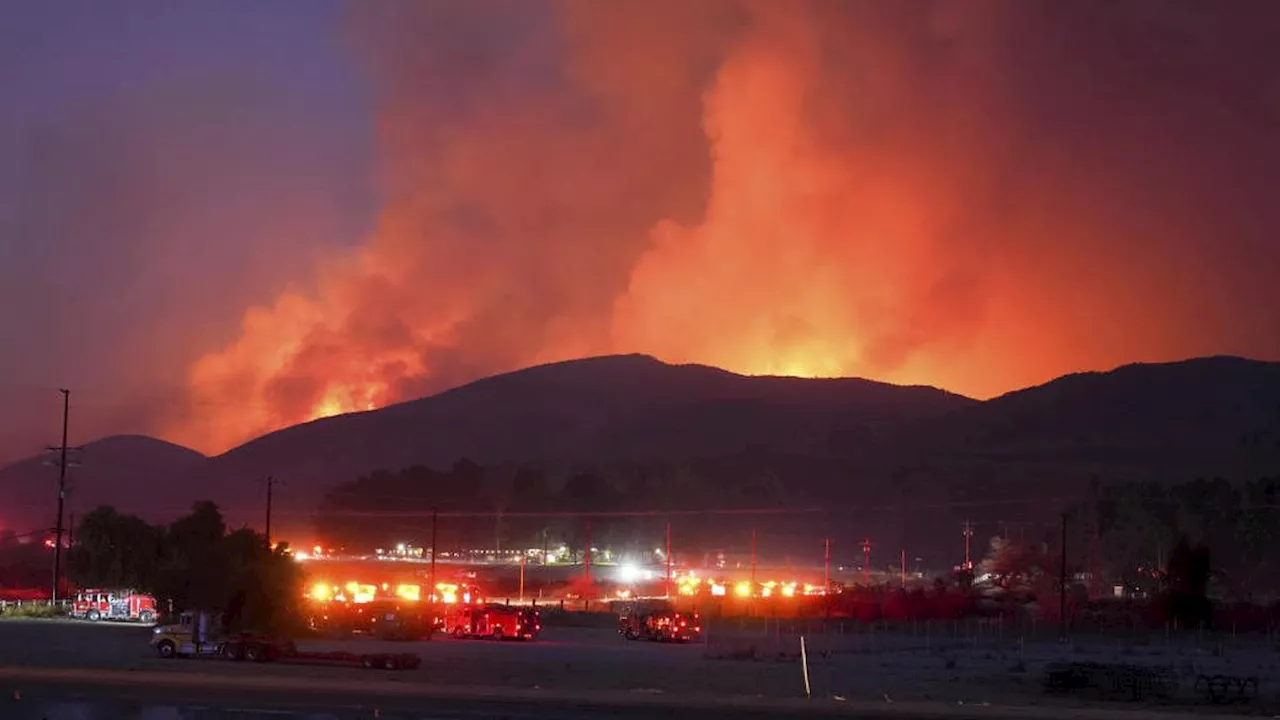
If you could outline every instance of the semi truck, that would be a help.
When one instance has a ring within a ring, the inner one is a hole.
[[[267,662],[319,665],[339,665],[396,670],[417,668],[421,662],[420,656],[410,653],[385,653],[307,652],[300,651],[293,641],[265,634],[227,631],[222,614],[208,612],[191,611],[180,613],[176,623],[156,626],[150,644],[160,658],[212,658],[236,661]]]

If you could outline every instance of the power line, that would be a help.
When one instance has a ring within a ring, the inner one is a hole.
[[[963,526],[964,546],[965,570],[972,570],[971,551],[971,539],[974,534],[973,523],[966,519]]]
[[[1027,500],[1003,499],[980,501],[963,501],[914,504],[906,508],[897,503],[874,505],[825,505],[820,507],[675,509],[614,511],[501,511],[503,516],[516,517],[639,517],[722,515],[789,515],[843,513],[854,511],[874,512],[885,510],[942,509],[948,508],[977,507],[1028,503]],[[319,511],[320,515],[347,517],[401,518],[422,518],[431,516],[432,510],[367,510],[326,508]],[[500,512],[496,511],[444,511],[439,513],[439,517],[468,518],[492,518]],[[415,498],[400,496],[382,496],[382,499],[426,502],[427,498]],[[1044,498],[1035,502],[1059,502],[1063,500]]]

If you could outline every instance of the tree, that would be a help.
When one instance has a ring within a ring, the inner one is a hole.
[[[1168,568],[1169,590],[1166,597],[1169,618],[1176,621],[1183,627],[1189,628],[1208,627],[1212,618],[1212,606],[1207,596],[1207,592],[1211,573],[1210,554],[1208,549],[1203,543],[1193,547],[1184,534],[1179,540],[1170,556]]]
[[[229,573],[226,556],[221,547],[226,530],[225,523],[216,505],[206,500],[194,504],[190,514],[177,520],[170,525],[165,539],[163,556],[155,586],[157,596],[181,609],[222,609],[226,607],[228,596],[227,578]]]
[[[68,551],[67,562],[68,577],[72,582],[83,587],[132,588],[148,588],[154,584],[162,556],[162,531],[133,515],[121,515],[111,506],[99,506],[85,515],[77,526],[75,546]]]
[[[1280,579],[1276,559],[1280,544],[1280,478],[1263,478],[1250,483],[1242,489],[1240,521],[1237,530],[1237,541],[1239,548],[1241,591],[1248,597],[1257,587],[1274,587]]]
[[[545,478],[541,473],[526,466],[521,466],[516,469],[507,495],[505,506],[512,513],[532,513],[550,511],[553,506],[552,496]],[[507,522],[508,537],[515,542],[523,544],[540,544],[543,532],[549,530],[550,524],[547,517],[514,517]]]
[[[1096,506],[1100,547],[1100,558],[1105,576],[1119,580],[1128,587],[1152,591],[1153,570],[1160,566],[1162,558],[1174,540],[1173,531],[1166,518],[1172,509],[1167,490],[1155,484],[1127,483],[1108,487],[1101,493]]]
[[[226,579],[228,590],[225,610],[230,627],[282,630],[286,628],[295,629],[302,615],[299,606],[304,578],[300,569],[287,552],[287,547],[270,548],[265,536],[248,529],[242,529],[230,533],[221,540],[221,548],[226,557],[228,574]]]
[[[558,497],[557,506],[574,515],[560,523],[560,534],[569,546],[571,557],[577,559],[586,546],[588,531],[586,524],[590,513],[610,512],[623,508],[621,493],[604,479],[594,473],[579,473],[568,478]],[[592,546],[603,544],[607,538],[608,526],[596,521],[590,532]]]
[[[1026,543],[996,537],[991,539],[989,552],[981,564],[982,571],[990,576],[993,584],[1007,591],[1022,593],[1028,593],[1033,583],[1043,572],[1044,558],[1038,549]]]

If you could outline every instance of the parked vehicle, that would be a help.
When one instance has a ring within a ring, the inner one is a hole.
[[[444,631],[457,639],[480,637],[501,640],[505,639],[532,640],[536,639],[541,630],[540,614],[536,611],[528,608],[514,608],[498,604],[487,605],[463,605],[455,607],[445,616]]]
[[[185,612],[179,615],[177,623],[155,627],[150,644],[161,658],[218,658],[227,660],[300,664],[353,666],[393,670],[417,668],[420,664],[420,657],[410,653],[383,653],[361,654],[341,652],[301,652],[292,641],[263,634],[227,631],[221,614],[205,612]]]
[[[428,610],[418,603],[376,600],[369,603],[355,606],[350,610],[353,614],[352,625],[354,632],[386,640],[410,640],[429,639],[436,628],[436,620]]]
[[[157,618],[156,601],[152,596],[129,589],[117,590],[85,589],[77,593],[73,601],[70,613],[71,617],[84,619],[95,622],[101,620],[138,622],[145,624],[153,624]]]
[[[696,641],[702,633],[700,616],[696,613],[682,613],[670,608],[659,608],[625,613],[619,617],[619,633],[628,640],[638,640],[687,642]]]

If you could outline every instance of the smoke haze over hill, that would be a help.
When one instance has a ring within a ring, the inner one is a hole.
[[[82,409],[75,433],[150,432],[209,453],[311,417],[376,407],[538,362],[612,352],[640,352],[749,373],[862,376],[986,397],[1072,371],[1209,354],[1280,358],[1275,318],[1279,208],[1269,197],[1280,179],[1278,15],[1273,2],[979,0],[960,7],[953,2],[467,0],[298,3],[290,13],[251,2],[162,14],[140,0],[137,14],[78,24],[38,2],[16,14],[0,38],[18,66],[45,70],[0,77],[14,104],[23,170],[0,172],[0,332],[13,352],[0,361],[12,417],[0,431],[0,453],[26,454],[58,428],[49,389],[70,384]],[[55,56],[36,40],[60,28],[80,43]]]

